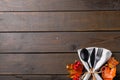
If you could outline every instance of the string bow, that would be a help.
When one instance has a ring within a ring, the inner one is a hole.
[[[94,74],[98,73],[97,74],[101,73],[101,71],[97,72],[97,71],[93,71],[93,68],[91,68],[89,72],[85,72],[82,76],[81,79],[83,80],[83,79],[86,75],[87,74],[91,74],[92,76],[92,80],[97,80]]]

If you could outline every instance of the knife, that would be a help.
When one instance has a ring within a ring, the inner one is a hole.
[[[92,52],[90,58],[90,62],[93,69],[95,58],[95,47]]]

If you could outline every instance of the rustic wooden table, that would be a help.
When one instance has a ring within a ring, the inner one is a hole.
[[[77,53],[77,49],[85,47],[95,46],[99,47],[103,47],[111,50],[112,51],[114,56],[120,61],[120,25],[120,0],[93,0],[95,1],[89,0],[0,0],[0,80],[71,80],[65,76],[69,73],[67,72],[65,68],[66,64],[73,63],[75,59],[78,59]],[[118,66],[117,75],[116,80],[120,79],[120,66]]]

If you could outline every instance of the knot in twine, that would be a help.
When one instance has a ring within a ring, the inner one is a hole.
[[[91,68],[89,72],[85,72],[81,78],[83,80],[83,79],[86,75],[87,74],[89,73],[92,74],[92,80],[96,80],[96,78],[94,74],[97,73],[97,74],[101,73],[101,71],[97,72],[98,71],[93,72],[93,68]]]

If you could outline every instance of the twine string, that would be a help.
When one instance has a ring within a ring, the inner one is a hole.
[[[93,68],[91,68],[89,72],[85,72],[81,78],[83,80],[83,79],[86,75],[87,74],[89,73],[92,74],[92,80],[96,80],[96,78],[94,74],[97,73],[97,74],[101,73],[101,71],[97,72],[98,71],[93,72]]]

